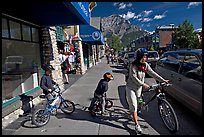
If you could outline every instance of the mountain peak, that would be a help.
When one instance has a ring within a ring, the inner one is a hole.
[[[133,25],[129,22],[130,21],[125,19],[120,15],[116,14],[112,14],[114,15],[111,15],[107,17],[103,17],[101,20],[101,25],[104,31],[104,36],[111,36],[109,35],[114,34],[120,37],[120,39],[122,39],[124,35],[135,32],[142,31],[145,33],[146,33],[146,32],[142,30],[142,29],[135,25]]]

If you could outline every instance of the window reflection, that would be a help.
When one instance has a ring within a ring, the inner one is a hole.
[[[7,19],[2,18],[2,37],[8,38],[9,36],[8,27],[7,23]]]
[[[30,41],[31,41],[31,32],[30,27],[26,25],[22,25],[23,39],[23,40]]]
[[[10,26],[10,30],[11,38],[15,39],[19,39],[20,41],[21,37],[21,33],[20,24],[16,22],[13,21],[9,21]]]
[[[38,29],[34,28],[32,28],[32,41],[35,42],[39,42],[39,36],[38,33],[39,35]]]
[[[36,87],[36,83],[32,81],[36,80],[39,81],[39,77],[41,77],[40,56],[40,51],[39,44],[37,43],[32,43],[20,41],[2,39],[2,49],[5,51],[2,51],[2,101],[4,101],[12,98],[23,93],[24,92],[33,88]]]

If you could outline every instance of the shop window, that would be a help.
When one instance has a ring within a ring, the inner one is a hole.
[[[27,41],[31,41],[31,33],[30,26],[24,25],[23,25],[22,26],[23,40]]]
[[[35,42],[39,42],[39,36],[38,33],[39,35],[38,29],[34,28],[32,28],[32,41]]]
[[[40,50],[39,43],[34,43],[22,41],[10,40],[6,39],[2,39],[2,91],[2,101],[4,102],[12,98],[25,92],[38,86],[39,84],[39,78],[43,75],[41,74],[40,57]]]
[[[9,34],[8,29],[7,19],[3,18],[2,19],[2,37],[9,38]]]
[[[10,28],[10,34],[12,39],[17,39],[21,40],[21,34],[20,23],[15,22],[10,20],[9,22]]]

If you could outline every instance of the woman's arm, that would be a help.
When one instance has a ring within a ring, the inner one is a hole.
[[[147,69],[147,73],[151,76],[157,80],[161,82],[165,81],[167,81],[163,78],[152,69],[148,63],[146,63]]]

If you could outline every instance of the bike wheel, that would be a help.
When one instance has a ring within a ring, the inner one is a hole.
[[[179,129],[179,125],[177,117],[173,108],[170,104],[166,99],[162,99],[158,101],[158,107],[160,116],[163,122],[169,131],[173,133],[177,132]]]
[[[102,109],[102,106],[99,104],[94,104],[90,112],[90,113],[92,116],[96,116],[100,114]]]
[[[64,113],[69,114],[73,113],[75,111],[75,107],[74,103],[68,100],[65,100],[61,102],[60,107],[60,108]]]
[[[113,106],[113,102],[111,100],[106,100],[105,107],[106,108],[111,108]]]
[[[38,127],[44,126],[45,125],[49,122],[50,118],[50,112],[47,111],[47,109],[39,108],[40,109],[36,109],[32,114],[32,123],[36,125]]]

